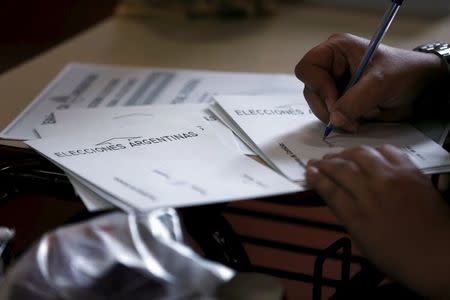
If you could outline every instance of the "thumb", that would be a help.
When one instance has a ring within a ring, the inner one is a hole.
[[[331,108],[330,119],[333,125],[340,128],[354,133],[359,127],[362,120],[367,117],[374,118],[379,111],[378,105],[386,95],[383,86],[384,78],[383,74],[371,72],[363,75],[361,79],[334,103]]]

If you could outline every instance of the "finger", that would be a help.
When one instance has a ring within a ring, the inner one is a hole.
[[[361,199],[366,198],[367,194],[366,182],[369,180],[366,175],[362,173],[360,169],[354,162],[350,160],[346,160],[339,157],[334,157],[334,158],[317,161],[311,161],[309,165],[316,167],[320,172],[324,174],[338,185],[344,189],[355,199]]]
[[[366,146],[359,146],[357,147],[350,148],[338,153],[326,155],[324,157],[325,160],[334,159],[338,158],[354,162],[361,170],[364,175],[370,176],[375,173],[382,172],[390,163],[385,159],[381,153],[374,148]]]
[[[333,71],[335,63],[335,50],[326,42],[310,50],[301,60],[296,66],[295,71],[296,76],[311,90],[318,95],[320,99],[324,102],[328,109],[331,107],[338,97],[338,91],[336,85],[336,79],[332,76],[335,72]]]
[[[378,110],[378,103],[386,96],[383,88],[384,76],[383,72],[372,69],[365,73],[359,81],[355,85],[345,92],[343,96],[336,101],[331,109],[330,118],[333,124],[338,127],[353,132],[359,127],[360,123],[364,116],[372,114]]]
[[[383,145],[377,148],[377,149],[381,155],[383,155],[384,158],[391,163],[396,165],[401,164],[409,164],[413,166],[415,165],[413,163],[407,154],[398,148],[394,146],[390,145]]]
[[[353,197],[346,190],[342,188],[328,177],[317,169],[315,166],[309,165],[306,170],[306,179],[309,186],[318,193],[321,198],[327,203],[330,208],[336,215],[339,219],[343,220],[347,220],[352,213],[355,209],[355,205]]]
[[[327,123],[329,119],[329,112],[326,106],[324,101],[315,93],[310,89],[306,86],[303,93],[308,103],[311,110],[322,122]]]

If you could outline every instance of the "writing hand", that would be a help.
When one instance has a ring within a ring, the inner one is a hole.
[[[326,124],[331,119],[333,125],[352,132],[356,131],[363,120],[394,121],[409,118],[412,114],[413,103],[424,89],[439,77],[444,77],[445,73],[441,65],[439,58],[435,55],[399,49],[382,45],[381,44],[360,80],[342,96],[342,93],[351,77],[356,70],[368,45],[369,41],[349,34],[333,34],[328,40],[309,51],[301,60],[296,67],[295,72],[297,77],[305,84],[304,95],[315,115]]]

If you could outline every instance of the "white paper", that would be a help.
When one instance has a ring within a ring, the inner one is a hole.
[[[114,208],[114,206],[85,185],[81,182],[74,176],[66,174],[74,189],[76,194],[79,196],[83,203],[86,207],[88,211],[97,211],[101,210]]]
[[[430,173],[450,169],[450,154],[409,124],[377,123],[370,123],[361,127],[357,134],[345,133],[335,130],[326,140],[322,140],[325,125],[314,116],[305,100],[299,96],[274,95],[262,96],[224,96],[218,95],[216,99],[217,103],[214,110],[247,144],[271,166],[294,181],[304,181],[304,168],[309,159],[319,159],[326,153],[339,152],[346,148],[359,145],[378,146],[385,144],[391,144],[398,147],[408,154],[416,165],[426,173]]]
[[[113,107],[90,109],[76,109],[57,111],[55,113],[55,123],[41,125],[37,126],[36,131],[41,138],[46,137],[71,135],[94,130],[97,128],[117,128],[135,123],[146,123],[148,119],[169,118],[176,116],[181,116],[186,117],[187,115],[200,120],[198,127],[204,127],[206,121],[216,134],[224,145],[240,150],[237,140],[232,132],[207,109],[209,105],[205,104],[182,104],[180,105],[160,105],[144,106],[122,107]],[[66,174],[74,187],[74,189],[89,211],[95,211],[110,208],[111,204],[93,191],[81,184],[79,180],[69,174]]]
[[[300,191],[302,189],[268,168],[243,155],[237,150],[223,145],[208,124],[200,129],[197,124],[203,119],[186,116],[163,119],[150,119],[144,123],[127,125],[117,128],[102,128],[82,133],[30,141],[26,143],[63,168],[69,175],[74,177],[89,189],[118,206],[128,210],[145,211],[160,207],[178,207],[262,197]]]
[[[282,74],[269,74],[218,72],[170,69],[140,68],[95,65],[91,64],[69,64],[56,78],[0,135],[1,138],[23,140],[32,139],[37,137],[33,131],[37,125],[54,122],[54,111],[78,108],[89,108],[165,104],[200,103],[208,103],[212,101],[212,96],[219,93],[231,94],[300,93],[303,85],[292,75]]]
[[[40,137],[48,137],[72,134],[94,130],[99,127],[118,128],[132,124],[146,123],[151,119],[162,119],[178,117],[182,118],[188,116],[199,119],[198,127],[203,127],[207,123],[218,136],[223,144],[239,150],[240,148],[234,135],[231,130],[227,127],[210,112],[207,104],[184,104],[182,105],[162,105],[144,106],[122,107],[107,108],[87,109],[76,109],[57,111],[55,113],[55,122],[51,124],[44,124],[38,125],[35,129],[37,133]]]
[[[150,117],[154,121],[159,118],[171,118],[175,116],[179,116],[195,118],[199,120],[197,127],[201,128],[205,126],[205,120],[211,126],[223,144],[234,148],[240,149],[237,143],[234,134],[207,109],[208,104],[184,104],[180,105],[164,105],[121,107],[113,107],[90,109],[78,109],[64,110],[55,112],[55,122],[37,126],[36,131],[40,138],[58,136],[76,135],[85,132],[96,130],[96,128],[118,128],[132,124],[139,123],[146,123]],[[103,193],[101,196],[97,194],[101,192],[97,189],[92,190],[88,188],[82,179],[68,173],[66,173],[76,192],[89,211],[93,211],[105,209],[112,207],[111,198]]]

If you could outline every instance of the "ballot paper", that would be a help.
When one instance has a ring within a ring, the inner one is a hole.
[[[54,112],[76,108],[91,108],[163,104],[206,103],[211,102],[214,94],[255,94],[278,93],[299,93],[303,85],[293,75],[277,74],[239,73],[170,69],[140,68],[96,65],[91,64],[69,64],[49,85],[16,119],[1,132],[0,138],[26,140],[36,138],[34,128],[40,124],[53,123],[55,119]]]
[[[150,119],[169,118],[190,116],[199,120],[198,128],[202,128],[206,120],[221,141],[223,145],[239,150],[240,148],[232,131],[218,119],[215,116],[208,108],[209,104],[183,104],[181,105],[162,105],[142,106],[87,109],[76,109],[57,111],[53,114],[55,122],[36,126],[35,130],[39,137],[48,137],[72,134],[93,130],[100,127],[119,128],[130,124],[139,123],[144,124]]]
[[[66,177],[67,176],[74,189],[75,193],[81,200],[86,207],[89,212],[97,211],[114,208],[113,201],[114,203],[114,199],[110,197],[104,198],[97,192],[90,188],[84,183],[74,175],[69,175],[71,174],[66,173]]]
[[[204,121],[203,126],[198,126],[203,120],[201,116],[182,115],[174,117],[149,119],[144,122],[138,122],[118,127],[97,127],[89,131],[80,131],[54,137],[33,140],[26,143],[59,166],[89,192],[95,193],[98,198],[105,200],[128,211],[146,211],[161,207],[178,207],[263,197],[297,192],[303,189],[267,167],[243,155],[235,148],[224,146],[210,123]]]
[[[213,110],[240,138],[274,169],[294,181],[305,181],[304,172],[308,159],[319,159],[327,153],[339,152],[349,147],[361,145],[378,146],[385,144],[392,144],[403,150],[424,173],[436,173],[450,170],[450,154],[437,144],[409,124],[403,123],[369,123],[362,126],[356,134],[345,133],[335,129],[326,140],[322,139],[325,125],[314,116],[305,100],[300,96],[273,95],[261,96],[241,95],[218,95]]]
[[[171,118],[177,116],[183,117],[190,116],[199,120],[197,127],[200,128],[204,127],[205,120],[214,130],[224,147],[231,147],[240,151],[240,148],[233,133],[207,109],[208,104],[182,104],[180,105],[160,105],[144,106],[122,107],[111,107],[91,109],[76,109],[57,111],[55,113],[55,122],[36,126],[36,132],[42,138],[49,137],[70,135],[93,130],[97,128],[118,128],[132,124],[139,123],[146,123],[150,117],[153,121],[159,118]],[[76,193],[83,202],[89,211],[100,210],[113,207],[112,204],[99,195],[88,188],[80,180],[68,173],[66,175],[72,184]]]

